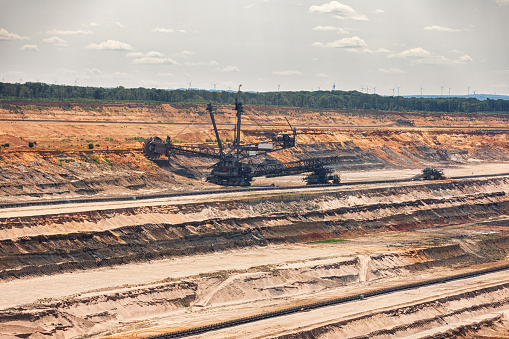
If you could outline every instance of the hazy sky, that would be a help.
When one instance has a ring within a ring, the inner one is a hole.
[[[392,96],[392,89],[400,85],[400,95],[419,94],[434,94],[447,94],[460,95],[471,93],[509,94],[509,0],[343,0],[339,1],[253,0],[0,0],[0,78],[5,82],[39,81],[49,83],[112,87],[184,88],[217,89],[236,89],[239,83],[245,91],[276,91],[279,83],[281,90],[330,90],[335,82],[336,89],[367,91]]]

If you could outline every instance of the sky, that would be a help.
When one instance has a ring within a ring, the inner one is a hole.
[[[347,0],[335,1],[313,0],[82,0],[0,0],[0,79],[4,82],[38,82],[85,86],[174,89],[185,88],[236,90],[241,83],[244,91],[291,91],[332,90],[353,90],[384,95],[437,95],[495,94],[509,95],[509,0]]]

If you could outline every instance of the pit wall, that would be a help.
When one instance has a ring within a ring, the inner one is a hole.
[[[282,243],[299,243],[335,238],[346,238],[376,232],[392,230],[399,231],[483,221],[509,214],[509,178],[457,182],[423,183],[400,187],[353,190],[329,193],[266,196],[262,198],[179,205],[170,205],[18,218],[7,218],[0,221],[0,279],[10,279],[23,276],[44,275],[80,269],[88,269],[177,256],[218,251],[243,247]]]

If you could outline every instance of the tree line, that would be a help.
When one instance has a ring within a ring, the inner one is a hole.
[[[356,91],[337,91],[265,92],[242,92],[241,100],[245,105],[262,106],[274,106],[297,107],[315,109],[350,110],[373,110],[407,112],[441,112],[450,113],[499,112],[509,113],[509,100],[495,100],[489,99],[481,101],[475,98],[444,97],[434,98],[407,98],[399,96],[384,96],[363,93]],[[101,102],[140,102],[182,104],[202,104],[210,102],[221,104],[232,104],[237,96],[237,92],[229,91],[183,90],[171,90],[139,88],[125,88],[121,86],[114,88],[88,87],[62,85],[28,82],[23,84],[19,83],[0,83],[0,99],[36,101]]]

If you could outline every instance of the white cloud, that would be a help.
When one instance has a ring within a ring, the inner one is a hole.
[[[342,28],[334,26],[317,26],[313,28],[313,30],[320,31],[330,31],[337,32],[343,34],[347,34],[348,32],[348,31]]]
[[[462,30],[442,26],[434,25],[432,26],[428,26],[424,27],[424,30],[432,31],[445,32],[459,32]]]
[[[404,71],[399,68],[387,68],[389,69],[383,68],[379,68],[378,71],[384,73],[393,73],[391,74],[405,73],[405,71]]]
[[[298,75],[299,76],[303,74],[299,71],[293,70],[284,70],[282,71],[274,71],[273,74],[276,75],[290,76],[294,75]]]
[[[118,26],[118,27],[123,28],[126,26],[121,23],[117,21],[117,22],[114,23]]]
[[[161,53],[156,51],[151,51],[145,54],[147,55],[145,56],[150,57],[161,57],[165,56]]]
[[[96,68],[93,68],[89,69],[85,69],[85,78],[91,79],[89,78],[108,79],[126,79],[133,78],[129,74],[122,72],[105,73]]]
[[[58,46],[65,46],[67,45],[67,41],[59,37],[55,36],[52,37],[43,39],[42,42]]]
[[[30,38],[25,36],[21,36],[15,33],[11,33],[6,30],[7,29],[1,28],[0,29],[0,40],[30,40]]]
[[[503,5],[509,5],[509,0],[495,0],[498,4],[502,6]]]
[[[127,54],[127,57],[137,58],[131,63],[135,64],[158,65],[175,65],[180,64],[173,59],[164,57],[164,54],[156,51],[150,51],[146,53],[138,52],[131,52]]]
[[[39,49],[37,45],[33,44],[28,44],[24,45],[19,49],[24,50],[39,51]]]
[[[126,55],[128,57],[135,57],[137,58],[142,57],[143,57],[147,54],[140,52],[131,52]]]
[[[177,65],[178,63],[174,60],[170,58],[155,57],[151,57],[147,56],[148,57],[144,57],[133,60],[132,64],[161,65]]]
[[[393,52],[385,48],[380,48],[376,50],[375,53],[391,53]]]
[[[382,9],[377,9],[372,12],[378,14],[384,13],[386,12]]]
[[[214,60],[210,60],[210,61],[191,62],[189,61],[184,63],[184,65],[189,66],[214,66],[219,64]]]
[[[135,49],[133,47],[126,43],[114,40],[107,40],[107,41],[96,44],[93,43],[88,45],[85,47],[86,49],[99,50],[124,50],[126,51]]]
[[[227,67],[219,68],[218,67],[218,71],[223,72],[240,72],[240,70],[238,66],[225,66]]]
[[[181,29],[179,29],[178,32],[181,33],[187,33],[185,30]]]
[[[420,47],[416,47],[396,54],[391,54],[386,57],[393,58],[404,58],[413,59],[411,63],[413,65],[459,65],[466,64],[473,61],[473,60],[470,56],[466,55],[461,56],[455,59],[451,59],[445,56],[435,55],[424,49]]]
[[[316,47],[333,48],[347,48],[349,49],[364,48],[367,46],[366,42],[362,39],[356,36],[352,37],[350,37],[337,40],[328,43],[316,42],[312,44],[312,45]]]
[[[193,52],[188,50],[182,50],[181,52],[173,54],[173,56],[178,57],[185,58],[189,58],[194,55],[197,54]]]
[[[394,58],[423,58],[430,57],[431,53],[424,49],[420,47],[416,47],[418,48],[412,48],[396,54],[392,54],[387,57]]]
[[[315,76],[321,78],[330,78],[330,75],[323,73],[316,73]]]
[[[47,31],[44,33],[51,35],[88,35],[94,33],[90,30],[63,30],[54,29]]]
[[[309,11],[312,13],[329,13],[334,14],[335,17],[339,19],[346,20],[364,21],[368,20],[367,16],[360,14],[350,6],[342,4],[337,1],[332,1],[319,6],[316,5],[310,6]]]
[[[169,28],[164,28],[158,27],[153,29],[152,28],[151,32],[168,33],[173,33],[174,31],[173,29]]]

